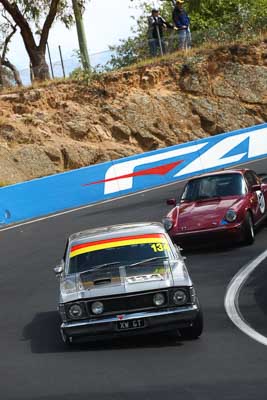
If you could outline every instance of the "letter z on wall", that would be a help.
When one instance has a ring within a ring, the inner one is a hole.
[[[233,165],[262,157],[267,155],[267,123],[256,127],[233,132],[178,146],[125,159],[117,161],[107,169],[104,180],[92,182],[91,184],[104,184],[104,194],[107,195],[119,192],[128,192],[134,190],[139,190],[149,187],[167,183],[209,171]]]

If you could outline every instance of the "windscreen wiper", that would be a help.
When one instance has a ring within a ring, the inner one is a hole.
[[[87,270],[86,271],[82,271],[81,274],[87,273],[96,270],[107,267],[121,264],[122,263],[118,261],[116,262],[108,263],[104,263],[99,265],[93,266]]]
[[[131,264],[130,264],[125,267],[131,267],[144,264],[150,262],[161,260],[167,259],[170,257],[166,256],[161,256],[163,257],[154,257],[142,260],[138,262]]]

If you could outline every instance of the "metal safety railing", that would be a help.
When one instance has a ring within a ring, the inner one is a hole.
[[[77,53],[68,58],[64,58],[64,54],[61,46],[58,47],[59,53],[58,59],[55,61],[52,60],[50,49],[48,46],[47,51],[47,60],[49,67],[51,79],[64,78],[69,77],[73,71],[74,71],[78,68],[81,68],[81,61]],[[104,51],[90,54],[90,61],[93,68],[96,69],[102,67],[107,64],[110,59],[113,52],[110,50],[106,50]],[[33,73],[30,65],[29,67],[19,71],[23,85],[31,85],[33,78]]]

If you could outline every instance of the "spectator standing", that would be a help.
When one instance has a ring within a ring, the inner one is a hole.
[[[184,9],[183,6],[184,1],[182,0],[176,0],[176,4],[173,11],[173,19],[174,25],[178,30],[178,45],[179,49],[181,49],[185,50],[191,47],[191,40],[190,23],[190,19],[188,15]]]
[[[162,56],[166,51],[166,48],[163,35],[163,28],[165,27],[173,29],[174,28],[172,24],[170,24],[163,18],[159,15],[159,11],[156,9],[152,9],[151,16],[148,17],[148,40],[150,52],[150,55],[154,58],[157,54],[159,49]]]

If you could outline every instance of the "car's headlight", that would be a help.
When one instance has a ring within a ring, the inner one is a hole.
[[[169,231],[173,226],[173,221],[169,218],[164,218],[162,221],[163,224],[165,229],[167,230],[165,231]]]
[[[103,303],[99,301],[97,301],[92,304],[91,309],[94,314],[98,315],[103,313],[104,307]]]
[[[173,294],[173,302],[177,305],[184,305],[187,301],[187,297],[186,293],[182,290],[176,290]]]
[[[81,306],[78,304],[74,304],[70,306],[68,310],[68,313],[71,318],[76,319],[81,318],[82,314],[83,314],[83,310]]]
[[[163,293],[156,293],[153,297],[153,303],[157,306],[162,306],[165,302],[165,297]]]
[[[226,221],[232,223],[230,222],[234,222],[235,221],[237,217],[237,213],[233,210],[229,210],[226,212],[225,219]]]

